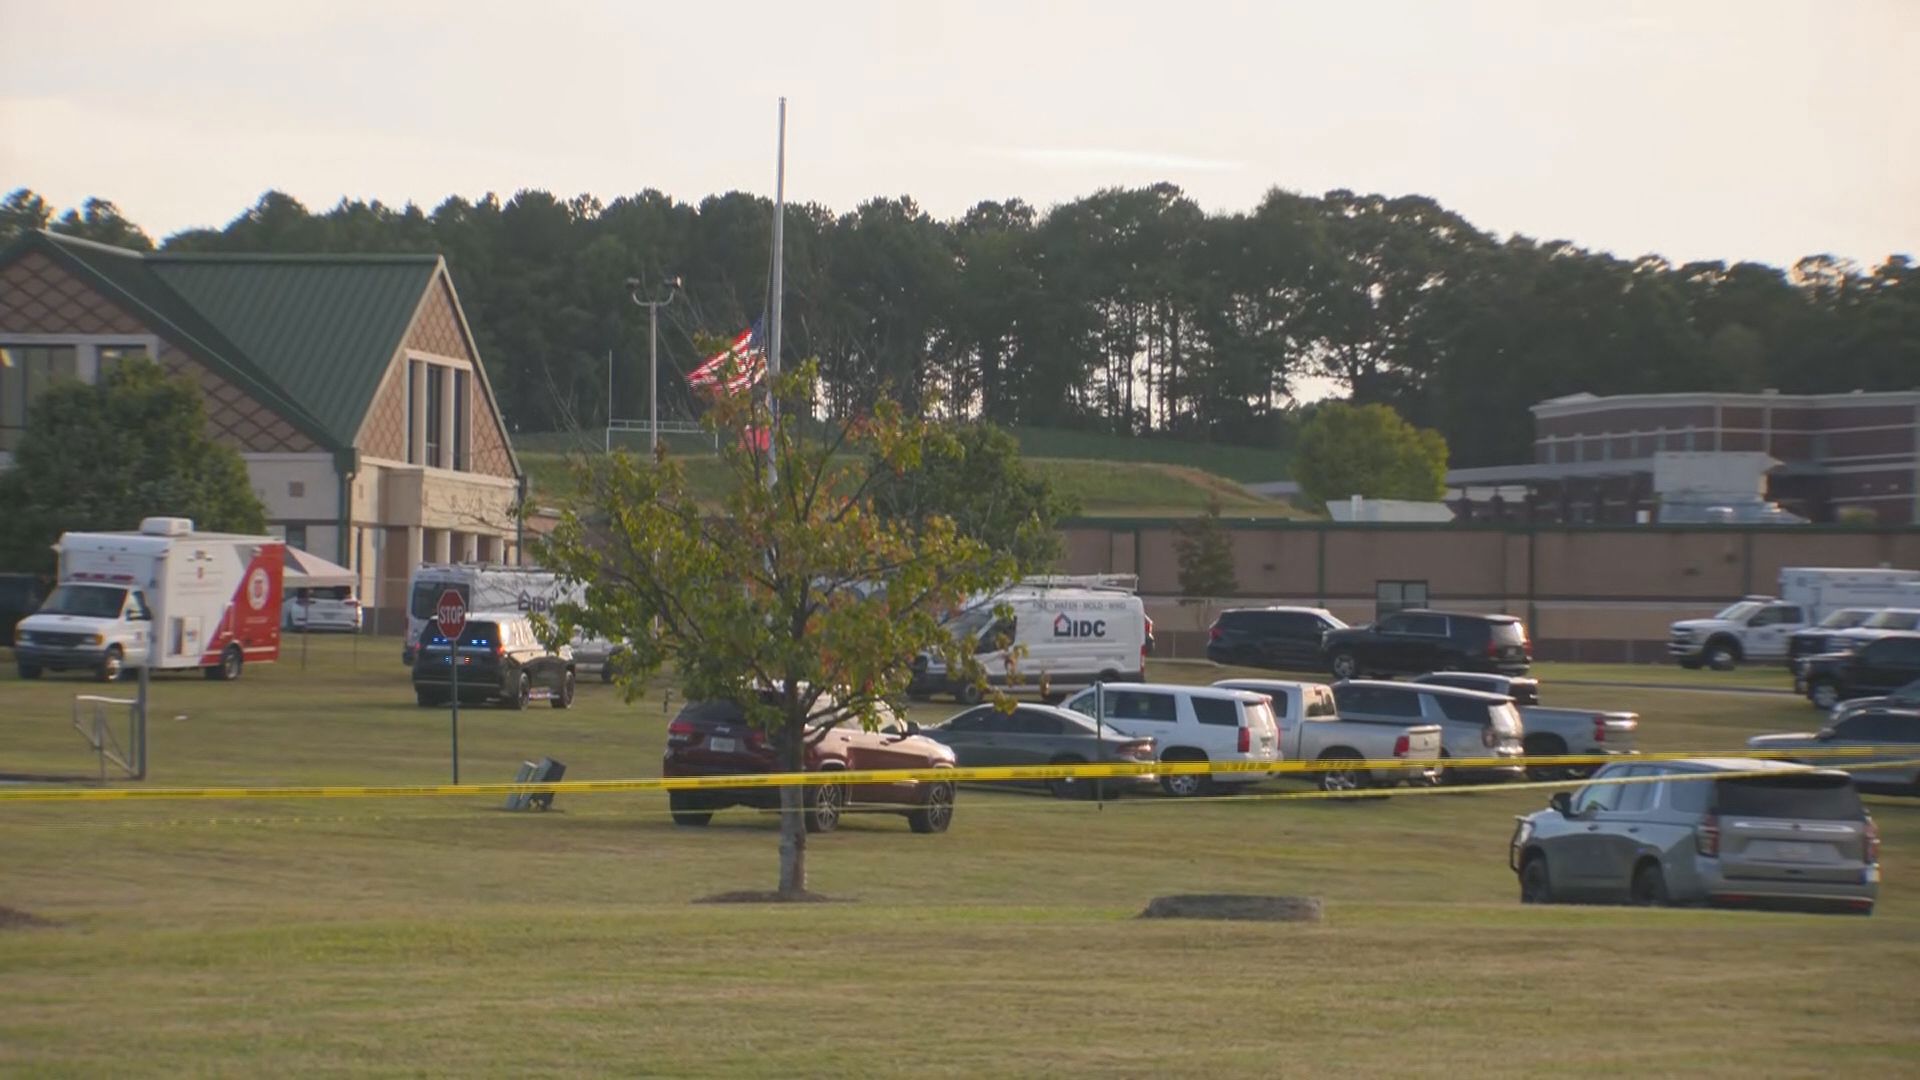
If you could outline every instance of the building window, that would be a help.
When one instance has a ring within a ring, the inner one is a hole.
[[[408,464],[419,464],[418,437],[419,418],[416,406],[423,366],[421,361],[410,361],[406,373],[405,413],[406,417],[406,460]]]
[[[439,365],[426,365],[425,404],[425,464],[430,467],[439,468],[446,466],[441,452],[444,445],[444,418],[443,397],[446,369]]]
[[[471,375],[469,371],[456,369],[453,373],[454,383],[454,396],[451,468],[464,471],[469,469],[469,400]]]
[[[128,346],[102,346],[97,348],[98,372],[97,381],[104,382],[108,376],[124,362],[131,359],[151,360],[147,347],[143,345],[132,345]]]
[[[1426,607],[1429,602],[1429,589],[1427,580],[1381,580],[1376,582],[1376,601],[1377,615],[1382,616],[1401,610]]]
[[[58,380],[78,378],[77,349],[73,346],[40,346],[0,345],[0,450],[14,451],[27,421],[32,403]]]
[[[299,549],[303,551],[307,550],[307,528],[305,524],[290,524],[285,527],[284,539],[287,546]]]

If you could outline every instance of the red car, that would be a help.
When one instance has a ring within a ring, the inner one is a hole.
[[[670,723],[662,775],[680,777],[779,772],[776,750],[767,736],[747,723],[740,707],[728,701],[689,702]],[[956,762],[950,748],[920,735],[917,725],[893,718],[871,733],[852,720],[841,721],[806,748],[805,772],[826,772],[850,770],[952,768]],[[951,824],[956,787],[952,781],[907,781],[890,784],[824,784],[805,787],[805,829],[814,833],[831,832],[848,809],[875,809],[903,813],[914,833],[943,833]],[[716,810],[738,805],[777,810],[780,790],[771,786],[669,791],[673,821],[684,826],[706,826]]]

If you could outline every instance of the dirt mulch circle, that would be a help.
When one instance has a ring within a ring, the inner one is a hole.
[[[776,890],[742,890],[711,895],[697,899],[692,902],[706,904],[747,903],[820,903],[843,902],[815,892],[785,893]]]
[[[48,927],[58,925],[52,921],[18,909],[0,905],[0,930]]]

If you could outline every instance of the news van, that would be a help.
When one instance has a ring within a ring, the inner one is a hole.
[[[282,618],[284,543],[274,537],[195,532],[190,518],[152,517],[142,520],[138,532],[64,533],[56,545],[59,561],[58,583],[36,613],[21,621],[16,630],[16,661],[21,678],[34,679],[46,671],[87,670],[106,682],[117,678],[127,669],[145,666],[158,670],[201,668],[210,679],[238,679],[245,665],[278,659]]]
[[[1083,575],[1030,578],[994,596],[977,598],[949,624],[956,637],[970,643],[991,685],[1031,691],[1051,699],[1099,681],[1144,681],[1149,627],[1142,600],[1134,593],[1130,575]],[[950,694],[965,705],[981,698],[978,686],[955,684],[942,657],[924,655],[916,660],[908,694],[922,701],[936,694]],[[995,615],[1002,605],[1012,610],[1010,622]]]
[[[555,604],[565,601],[584,602],[584,587],[563,582],[555,573],[540,568],[484,564],[421,564],[414,569],[409,584],[408,629],[402,660],[412,667],[418,642],[427,622],[434,617],[438,598],[449,588],[465,599],[467,611],[511,612],[521,614],[551,614]],[[599,670],[604,680],[612,675],[612,658],[620,649],[605,641],[581,637],[571,642],[578,670]]]

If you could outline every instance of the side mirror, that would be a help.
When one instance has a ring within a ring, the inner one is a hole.
[[[1566,817],[1572,817],[1571,800],[1571,794],[1563,791],[1554,793],[1549,799],[1549,807]]]

